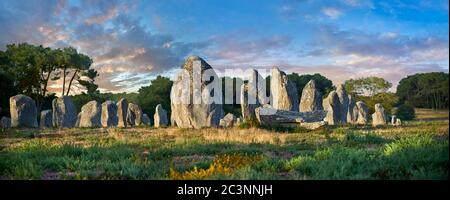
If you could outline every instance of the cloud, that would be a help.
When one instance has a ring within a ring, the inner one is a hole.
[[[322,13],[326,15],[332,19],[336,19],[340,17],[343,14],[342,11],[336,8],[330,7],[326,7],[321,9]]]
[[[250,33],[241,31],[237,31],[232,33],[214,36],[207,41],[212,45],[206,51],[206,55],[209,59],[214,60],[218,63],[239,64],[251,63],[262,59],[265,57],[270,57],[274,51],[280,50],[290,45],[292,41],[291,37],[284,35],[276,35],[260,37],[255,37]]]
[[[412,53],[416,53],[432,51],[448,51],[448,39],[434,36],[418,37],[420,36],[413,37],[392,32],[378,33],[367,33],[357,30],[342,30],[333,26],[322,25],[317,31],[310,45],[316,48],[306,55],[329,55],[338,56],[347,55],[376,56],[385,56],[394,59],[413,59]]]
[[[135,7],[134,2],[104,1],[83,0],[76,4],[71,4],[63,0],[53,1],[30,1],[25,4],[9,2],[0,9],[0,26],[5,27],[5,31],[0,36],[0,44],[3,49],[6,44],[24,42],[53,47],[59,47],[74,46],[81,52],[90,56],[94,61],[93,66],[100,74],[96,81],[102,91],[135,91],[141,86],[149,84],[149,79],[141,75],[146,75],[150,77],[155,74],[162,73],[178,67],[186,56],[207,46],[205,42],[185,42],[179,41],[173,36],[169,34],[155,33],[149,31],[150,29],[141,23],[141,18],[131,17],[130,12]],[[55,92],[60,90],[57,86],[62,84],[55,83],[52,88]],[[113,80],[118,77],[123,78],[118,82]],[[6,4],[3,0],[0,4]],[[28,16],[31,12],[34,16]]]

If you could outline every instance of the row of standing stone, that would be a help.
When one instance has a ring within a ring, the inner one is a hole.
[[[302,94],[300,98],[295,84],[289,80],[286,74],[275,67],[272,69],[271,76],[272,108],[279,110],[284,110],[298,112],[312,112],[324,110],[328,112],[324,120],[328,125],[348,124],[346,123],[364,125],[370,123],[367,105],[362,101],[355,102],[354,96],[347,93],[343,85],[338,85],[335,91],[331,91],[326,98],[322,99],[322,95],[316,87],[316,83],[313,79],[309,81],[302,90]],[[257,118],[255,112],[256,108],[260,107],[267,103],[266,100],[262,99],[258,93],[266,91],[259,89],[259,82],[265,81],[257,71],[253,70],[250,81],[241,86],[241,110],[244,121],[253,120]],[[382,105],[378,103],[375,106],[375,111],[372,115],[372,126],[387,125],[388,117]],[[391,122],[392,125],[400,125],[401,121],[392,115]],[[248,103],[250,95],[254,99],[256,99],[256,103],[252,104]]]
[[[117,104],[113,101],[106,101],[101,104],[95,101],[91,101],[82,106],[81,111],[77,116],[75,106],[72,100],[69,96],[64,96],[53,100],[52,105],[52,110],[45,110],[40,113],[40,120],[39,125],[37,119],[37,108],[34,100],[25,95],[17,95],[10,98],[10,111],[11,119],[3,116],[0,121],[0,127],[6,128],[10,127],[49,128],[53,127],[60,128],[85,127],[128,127],[142,125],[140,124],[151,126],[151,121],[147,114],[144,114],[138,105],[129,102],[124,98],[118,101]],[[163,127],[168,125],[167,111],[160,104],[155,107],[154,122],[154,127]]]

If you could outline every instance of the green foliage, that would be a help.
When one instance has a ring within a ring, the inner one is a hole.
[[[146,128],[126,129],[115,128],[105,129],[82,128],[62,130],[51,129],[43,130],[32,130],[10,129],[0,135],[0,177],[6,179],[170,179],[170,168],[182,172],[190,171],[196,166],[200,169],[208,169],[214,161],[215,155],[249,155],[258,157],[257,162],[250,162],[223,175],[211,176],[210,179],[447,179],[449,174],[448,121],[421,122],[408,123],[400,127],[389,127],[382,130],[370,127],[330,127],[328,131],[314,131],[286,134],[253,128],[248,130],[238,129],[234,132],[222,129],[150,129]]]
[[[433,72],[431,73],[421,73],[412,75],[402,79],[397,87],[397,94],[400,98],[401,102],[407,103],[415,107],[439,109],[440,108],[449,108],[449,74],[442,72]]]
[[[150,85],[140,88],[137,100],[138,105],[140,106],[144,113],[148,114],[148,116],[152,119],[155,112],[155,109],[158,104],[162,104],[163,108],[168,111],[168,116],[170,116],[171,109],[170,98],[170,93],[173,82],[168,78],[161,76],[157,76],[157,78],[151,81]]]
[[[300,75],[296,73],[293,73],[288,75],[288,79],[295,83],[296,86],[300,97],[302,94],[302,92],[305,85],[311,80],[315,80],[317,89],[323,94],[323,97],[326,97],[330,91],[334,90],[332,81],[328,79],[320,74],[316,74],[318,73],[312,75],[308,74]]]
[[[411,120],[415,118],[415,111],[413,107],[411,105],[407,104],[401,104],[396,110],[396,116],[402,120]]]
[[[380,93],[385,93],[389,90],[388,89],[392,87],[392,84],[384,79],[379,77],[363,77],[365,78],[353,79],[352,79],[345,81],[345,88],[347,92],[356,94],[362,96],[373,96]]]
[[[13,78],[0,70],[0,109],[1,107],[0,113],[0,117],[3,116],[8,116],[9,118],[9,97],[14,96],[17,92],[15,87],[14,86],[14,82]]]
[[[391,114],[393,108],[397,106],[399,101],[399,98],[393,93],[388,92],[386,93],[379,93],[375,95],[370,97],[366,96],[356,96],[357,101],[361,100],[365,102],[368,108],[369,112],[369,113],[373,113],[375,104],[379,103],[383,104],[382,105],[385,109],[387,113]]]
[[[313,155],[305,155],[294,158],[286,162],[286,169],[295,171],[308,177],[315,179],[430,179],[442,179],[448,176],[448,141],[442,142],[437,142],[428,136],[413,136],[386,144],[383,148],[372,150],[359,149],[337,146],[333,146],[318,151]]]
[[[35,100],[39,111],[44,107],[48,107],[48,100],[52,98],[52,94],[48,94],[48,85],[50,81],[54,81],[63,78],[63,86],[62,95],[68,95],[74,86],[80,89],[86,88],[90,94],[96,91],[97,87],[94,83],[94,78],[98,75],[96,71],[90,68],[92,63],[92,59],[85,55],[77,52],[75,48],[69,47],[62,49],[58,49],[44,48],[42,45],[38,46],[25,43],[19,44],[11,44],[7,46],[5,51],[0,51],[0,72],[8,75],[13,84],[10,88],[8,92],[21,93],[29,96]],[[65,85],[68,80],[67,87]]]

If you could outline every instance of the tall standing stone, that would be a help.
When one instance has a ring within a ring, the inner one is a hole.
[[[53,123],[52,116],[53,115],[52,110],[43,110],[45,111],[41,111],[40,116],[40,123],[39,127],[42,129],[48,128],[52,128],[53,127]]]
[[[37,116],[37,110],[36,105],[34,100],[29,97],[25,95],[18,95],[11,97],[9,100],[10,105],[11,125],[13,127],[23,127],[36,128],[38,127]]]
[[[347,123],[347,117],[349,104],[349,100],[348,95],[345,89],[344,85],[340,84],[337,86],[336,93],[338,96],[340,104],[340,120],[343,124]]]
[[[11,128],[11,122],[10,118],[3,116],[0,120],[0,128]]]
[[[77,119],[76,109],[74,104],[72,100],[69,96],[64,96],[53,100],[52,104],[53,112],[53,127],[67,128],[71,128],[74,127]]]
[[[128,107],[128,103],[127,99],[123,98],[119,100],[117,104],[117,114],[118,122],[117,126],[120,127],[127,127],[127,119]]]
[[[128,106],[127,119],[126,117],[128,126],[132,126],[136,125],[137,126],[141,124],[142,123],[142,119],[143,113],[141,109],[138,105],[131,103],[129,103]]]
[[[357,111],[357,124],[359,124],[364,125],[368,123],[369,119],[368,109],[366,105],[363,101],[359,101],[356,103]]]
[[[358,109],[356,105],[355,99],[353,95],[348,95],[348,105],[347,118],[347,122],[349,123],[356,124],[357,122],[358,113]]]
[[[96,101],[91,101],[82,106],[80,114],[81,114],[80,118],[79,127],[100,127],[102,126],[101,121],[101,115],[102,111],[101,110],[101,105]]]
[[[182,71],[178,73],[174,81],[171,91],[171,119],[172,125],[185,128],[218,127],[220,120],[224,114],[222,107],[222,94],[221,81],[210,65],[198,56],[190,56],[185,62],[182,67]]]
[[[115,102],[109,100],[102,103],[102,107],[101,112],[102,112],[101,117],[101,123],[103,127],[114,127],[118,125],[117,106]]]
[[[338,95],[337,95],[336,91],[331,91],[328,95],[326,99],[324,99],[323,104],[323,106],[327,112],[326,116],[324,120],[325,121],[330,125],[336,125],[342,123],[341,118],[341,111],[340,113],[341,106]]]
[[[241,105],[241,111],[244,121],[252,121],[256,120],[255,109],[258,107],[260,107],[260,103],[257,97],[257,95],[256,91],[251,89],[251,87],[248,83],[244,83],[241,87],[240,101]],[[253,102],[249,101],[249,99],[253,99],[255,101]]]
[[[310,112],[318,110],[323,110],[322,101],[322,95],[318,89],[316,87],[316,83],[314,80],[310,80],[305,86],[302,91],[302,94],[300,102],[300,112]]]
[[[162,106],[161,104],[158,104],[155,109],[154,120],[154,127],[158,128],[159,127],[163,127],[168,125],[168,121],[167,112]]]
[[[294,83],[289,80],[287,75],[276,67],[273,67],[271,73],[271,81],[272,107],[276,109],[283,110],[295,111],[299,111],[299,97],[297,89]]]
[[[383,107],[380,103],[376,103],[378,104],[375,104],[375,111],[372,115],[372,125],[375,126],[384,126],[386,125],[388,120],[387,119],[387,115],[384,108]]]

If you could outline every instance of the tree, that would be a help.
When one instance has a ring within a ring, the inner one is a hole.
[[[348,92],[351,93],[362,96],[373,96],[380,93],[384,93],[388,91],[392,86],[392,83],[389,82],[382,78],[378,77],[364,77],[362,78],[356,79],[352,79],[345,81],[345,87]]]
[[[295,83],[300,97],[302,94],[302,92],[305,85],[311,80],[315,80],[317,89],[322,93],[324,97],[326,97],[330,91],[334,90],[332,81],[328,79],[320,74],[317,73],[312,75],[308,74],[300,75],[296,73],[293,73],[288,75],[288,79],[294,82]]]
[[[156,106],[159,104],[162,104],[163,108],[167,110],[169,115],[171,106],[170,99],[170,93],[172,86],[173,82],[168,78],[161,76],[157,76],[157,78],[151,81],[149,86],[142,87],[139,89],[139,93],[137,98],[137,102],[140,106],[144,113],[146,113],[152,118],[154,114]]]
[[[400,98],[400,102],[409,104],[415,107],[427,108],[440,109],[445,108],[449,108],[449,77],[448,73],[440,72],[433,72],[431,73],[421,73],[408,76],[400,81],[397,87],[397,94]]]
[[[402,104],[404,105],[401,105],[397,108],[395,113],[397,117],[401,119],[402,120],[411,120],[415,118],[415,111],[413,107],[413,106],[406,104]]]
[[[9,97],[14,96],[17,92],[17,91],[14,85],[14,81],[12,77],[7,74],[0,69],[0,117],[1,119],[1,116],[9,116]]]

